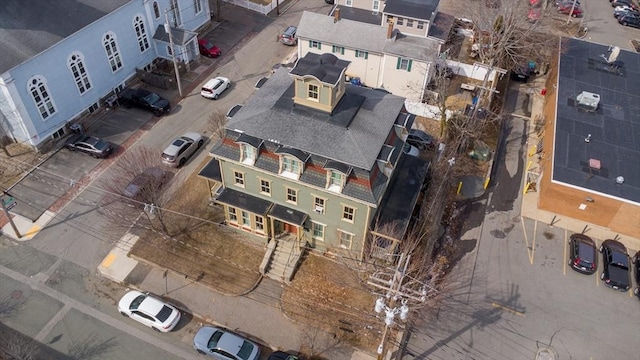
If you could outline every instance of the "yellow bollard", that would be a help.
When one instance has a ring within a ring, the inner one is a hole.
[[[457,194],[459,195],[462,187],[462,184],[464,183],[460,182],[459,183],[457,190]]]
[[[487,188],[490,181],[490,178],[486,178],[484,185],[484,189],[485,189]]]

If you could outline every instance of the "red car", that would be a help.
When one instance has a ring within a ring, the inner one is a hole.
[[[208,57],[213,58],[217,57],[221,55],[221,50],[215,45],[208,40],[206,39],[199,39],[198,42],[199,46],[199,50],[202,55]]]
[[[581,8],[576,6],[574,7],[572,12],[572,5],[570,4],[560,4],[558,7],[558,12],[562,14],[571,14],[572,17],[581,17],[583,14]]]

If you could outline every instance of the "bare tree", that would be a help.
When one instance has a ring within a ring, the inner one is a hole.
[[[207,130],[213,134],[217,135],[219,138],[223,138],[225,135],[225,127],[227,120],[226,115],[219,111],[217,111],[210,114],[208,118],[207,126]]]
[[[0,323],[0,359],[25,360],[34,360],[39,358],[39,345],[36,341],[5,326]]]

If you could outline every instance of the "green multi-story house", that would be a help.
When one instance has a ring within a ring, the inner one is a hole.
[[[279,279],[289,279],[302,249],[312,249],[325,253],[361,260],[371,256],[391,256],[407,228],[428,168],[428,161],[403,153],[404,142],[415,117],[404,110],[404,99],[384,91],[355,86],[345,82],[345,70],[349,63],[330,54],[321,55],[309,53],[289,71],[284,68],[277,70],[226,124],[226,134],[212,149],[210,154],[214,159],[201,172],[202,176],[219,171],[220,188],[215,196],[215,201],[223,206],[227,225],[235,227],[268,245],[262,269],[265,273],[276,272]]]

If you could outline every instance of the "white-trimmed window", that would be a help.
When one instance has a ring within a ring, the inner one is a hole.
[[[286,201],[290,203],[297,204],[298,190],[291,188],[287,187],[286,190]]]
[[[320,241],[324,241],[324,239],[325,229],[326,225],[314,222],[312,222],[312,238]]]
[[[321,49],[321,43],[317,41],[310,40],[309,43],[309,47],[311,48],[315,48],[319,50]]]
[[[397,20],[396,24],[400,26],[402,26],[404,22],[404,18],[400,17],[398,17]]]
[[[69,56],[68,61],[68,66],[74,78],[77,88],[81,95],[88,91],[92,86],[84,64],[84,60],[82,55],[78,52],[74,52]]]
[[[410,59],[402,58],[398,58],[397,60],[397,64],[396,68],[400,70],[404,70],[408,72],[412,71],[411,70],[412,64],[412,60]]]
[[[232,222],[237,223],[237,214],[236,209],[232,207],[228,207],[228,211],[229,221]]]
[[[250,145],[246,144],[241,144],[241,157],[242,157],[241,161],[243,164],[250,165],[254,165],[256,160],[256,148]]]
[[[373,0],[372,6],[372,10],[374,13],[378,13],[380,8],[380,0]]]
[[[318,85],[314,84],[308,84],[308,99],[316,101],[320,100],[319,99],[319,89]]]
[[[330,192],[331,191],[340,193],[342,190],[344,186],[345,182],[345,175],[340,172],[334,170],[330,170],[329,172],[328,170],[327,188]]]
[[[417,24],[417,29],[424,29],[425,23],[424,21],[418,21]]]
[[[254,219],[255,221],[255,228],[257,232],[265,233],[264,232],[264,218],[261,216],[255,215]]]
[[[244,173],[243,173],[239,171],[234,171],[234,184],[238,186],[243,187],[245,186],[245,182]]]
[[[49,91],[46,82],[45,78],[41,76],[34,76],[29,80],[28,85],[28,90],[43,120],[52,115],[56,112],[55,106],[49,94]]]
[[[242,210],[241,212],[242,226],[245,227],[251,227],[251,224],[249,212]]]
[[[345,2],[345,6],[351,7],[353,3],[353,0],[346,0]]]
[[[346,249],[350,249],[352,245],[354,234],[346,232],[342,230],[339,230],[340,235],[339,238],[339,246]]]
[[[62,127],[55,132],[51,135],[51,138],[54,140],[61,138],[65,133],[65,129],[66,128]]]
[[[314,209],[313,209],[316,213],[323,214],[325,213],[325,208],[326,200],[323,198],[319,198],[321,197],[314,196]]]
[[[134,18],[133,26],[136,34],[136,36],[139,47],[141,53],[145,52],[150,47],[149,44],[148,38],[144,24],[144,19],[139,15]]]
[[[290,178],[294,179],[298,179],[301,173],[301,165],[300,161],[294,158],[287,156],[281,156],[281,175]]]
[[[202,5],[201,1],[203,0],[194,0],[194,6],[196,15],[202,11]]]
[[[411,19],[407,19],[406,26],[410,28],[414,27],[413,26],[413,20]]]
[[[360,50],[355,50],[355,57],[357,58],[361,58],[368,59],[368,52]]]
[[[342,220],[352,223],[354,222],[355,214],[355,208],[345,205],[343,205],[342,216]]]
[[[173,23],[176,28],[180,26],[181,24],[181,15],[179,7],[179,3],[178,0],[171,0],[171,12]]]
[[[153,8],[155,19],[159,19],[160,17],[160,13],[159,6],[157,1],[154,1],[153,6]]]
[[[269,196],[271,196],[271,182],[267,180],[263,179],[260,179],[260,192]]]
[[[337,54],[339,54],[343,55],[344,53],[345,48],[341,46],[332,45],[332,53]]]
[[[103,36],[103,43],[112,72],[116,72],[118,70],[123,66],[122,62],[117,45],[116,40],[115,34],[113,32],[109,32]]]

